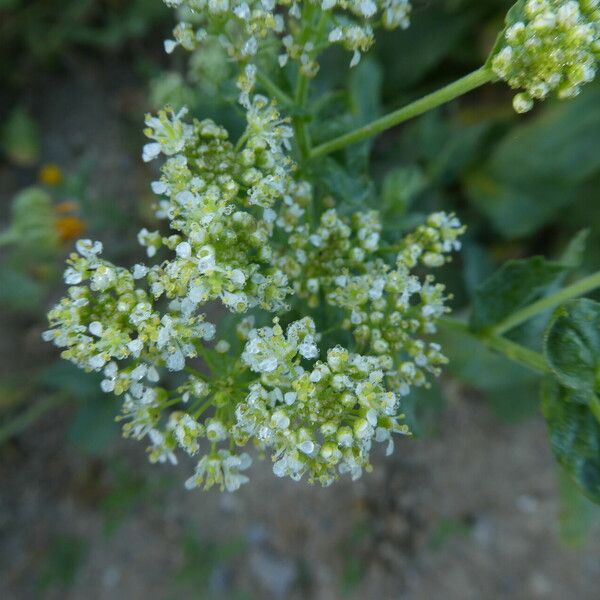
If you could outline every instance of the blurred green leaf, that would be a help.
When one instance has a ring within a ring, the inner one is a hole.
[[[559,308],[548,328],[544,342],[544,354],[555,376],[560,384],[578,392],[588,399],[600,396],[600,303],[584,298],[570,301]]]
[[[596,150],[600,134],[600,86],[589,86],[579,97],[570,102],[558,102],[535,118],[511,129],[495,149],[481,170],[471,173],[466,180],[468,195],[472,202],[492,223],[501,234],[509,239],[528,235],[550,222],[559,211],[582,196],[598,198],[598,187],[590,182],[600,169],[600,153]]]
[[[417,84],[450,53],[480,14],[477,8],[452,13],[439,6],[416,12],[408,29],[387,33],[382,33],[379,37],[376,50],[382,61],[386,61],[386,77],[385,81],[386,93],[397,95],[398,90],[406,90]]]
[[[515,260],[504,263],[500,269],[476,288],[470,322],[472,327],[477,330],[487,329],[500,322],[518,310],[527,306],[541,297],[556,280],[567,271],[567,267],[561,263],[548,261],[541,257],[531,257],[533,258]]]
[[[545,379],[541,389],[541,406],[549,430],[551,447],[557,460],[577,483],[583,492],[595,503],[600,504],[600,423],[586,404],[582,404],[574,395],[573,391],[563,387],[551,379]]]

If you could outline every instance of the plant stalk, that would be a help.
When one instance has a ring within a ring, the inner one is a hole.
[[[581,280],[531,304],[524,308],[515,312],[490,330],[493,335],[501,335],[534,317],[540,313],[564,303],[569,300],[580,296],[600,287],[600,271]]]
[[[495,75],[488,67],[484,66],[472,73],[408,105],[371,122],[357,129],[313,148],[310,153],[310,158],[317,158],[331,153],[374,136],[395,126],[435,108],[467,93],[495,79]]]
[[[466,323],[452,318],[444,318],[440,320],[440,325],[449,329],[453,329],[478,340],[487,347],[500,353],[511,360],[541,374],[549,374],[551,371],[542,355],[501,336],[484,332],[473,331]]]

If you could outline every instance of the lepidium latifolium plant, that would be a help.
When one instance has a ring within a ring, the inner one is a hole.
[[[408,234],[383,242],[381,213],[368,207],[348,209],[343,198],[323,193],[314,164],[322,157],[346,148],[499,78],[518,90],[514,108],[521,113],[550,94],[569,99],[594,78],[600,53],[600,9],[597,1],[530,0],[517,2],[507,16],[507,24],[486,64],[475,72],[411,104],[318,145],[312,145],[309,126],[318,97],[309,102],[311,82],[319,73],[320,57],[333,45],[348,51],[348,68],[354,68],[375,42],[377,29],[404,29],[410,26],[411,5],[408,0],[293,1],[261,0],[165,0],[182,19],[164,46],[169,53],[181,48],[194,52],[196,65],[203,65],[203,56],[226,56],[227,75],[237,88],[237,109],[243,111],[245,126],[237,139],[213,120],[192,117],[184,106],[168,106],[146,118],[144,161],[161,160],[160,177],[150,185],[156,196],[156,216],[165,222],[160,231],[140,230],[138,239],[148,255],[145,263],[121,268],[102,258],[102,242],[80,239],[64,273],[69,292],[49,313],[50,328],[43,336],[62,349],[62,356],[82,369],[103,373],[102,390],[122,398],[123,435],[148,442],[150,461],[177,463],[177,455],[188,454],[198,460],[186,486],[235,490],[248,481],[251,455],[271,458],[275,476],[329,485],[342,475],[355,479],[371,469],[370,452],[378,442],[391,454],[396,437],[411,435],[403,415],[403,399],[438,376],[447,360],[435,337],[439,324],[462,329],[486,345],[535,370],[552,374],[547,358],[500,335],[528,318],[600,285],[597,275],[506,316],[499,331],[480,330],[447,317],[449,295],[432,273],[460,251],[464,228],[457,215],[439,212],[427,216]],[[220,304],[230,315],[210,319]],[[225,324],[233,321],[234,335],[226,335]]]

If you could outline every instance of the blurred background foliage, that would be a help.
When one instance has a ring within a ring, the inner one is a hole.
[[[501,85],[490,85],[369,142],[351,148],[314,166],[323,192],[344,198],[347,207],[370,206],[383,211],[387,237],[409,229],[425,214],[435,210],[454,210],[468,226],[463,252],[439,277],[450,288],[456,313],[485,321],[486,315],[476,311],[486,291],[483,285],[506,261],[529,276],[529,300],[600,265],[600,82],[595,82],[572,102],[544,102],[525,118],[512,113],[510,90]],[[123,125],[133,151],[141,145],[141,115],[166,103],[190,106],[195,116],[216,118],[234,131],[239,125],[235,110],[236,89],[230,82],[230,66],[218,46],[195,52],[187,62],[181,55],[165,57],[160,51],[174,18],[160,0],[66,0],[59,5],[51,0],[0,0],[0,114],[0,174],[14,186],[0,190],[0,308],[6,321],[13,321],[12,336],[42,331],[47,307],[61,292],[61,267],[75,239],[84,233],[99,239],[119,237],[119,244],[106,250],[132,262],[139,256],[134,231],[153,222],[148,197],[142,195],[134,209],[122,206],[117,198],[96,198],[89,178],[96,166],[91,152],[67,170],[43,149],[44,134],[30,93],[34,82],[107,60],[131,64],[140,92]],[[334,51],[325,56],[312,94],[313,107],[320,117],[311,134],[317,144],[435,89],[482,65],[511,2],[506,0],[417,0],[410,30],[384,34],[356,69],[347,70],[347,54]],[[118,401],[100,393],[97,381],[46,352],[41,360],[13,360],[0,378],[0,454],[10,455],[11,444],[44,413],[66,405],[69,424],[64,443],[100,460],[108,454],[118,434]],[[538,377],[457,332],[441,332],[450,362],[447,372],[480,395],[502,421],[515,422],[539,413]],[[122,515],[153,491],[144,481],[120,472],[114,461],[101,505],[108,529],[117,525]],[[178,585],[207,580],[215,562],[235,560],[244,549],[241,541],[214,549],[191,536],[186,542]],[[38,578],[39,589],[69,585],[86,546],[82,539],[54,539]],[[599,512],[562,476],[560,486],[562,536],[568,543],[580,543]],[[444,404],[444,384],[408,397],[405,410],[417,436],[434,436]],[[510,333],[516,341],[538,350],[548,314]],[[436,543],[465,526],[441,527]],[[351,582],[360,575],[351,560],[345,577]],[[286,73],[274,74],[285,89]],[[532,264],[530,256],[545,256]]]

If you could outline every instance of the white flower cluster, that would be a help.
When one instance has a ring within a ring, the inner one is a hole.
[[[409,235],[395,248],[396,260],[393,267],[381,258],[379,248],[381,225],[378,212],[356,213],[348,223],[332,209],[322,215],[320,225],[313,234],[307,226],[300,227],[289,237],[292,251],[281,255],[279,264],[288,275],[297,295],[307,299],[310,306],[317,306],[322,296],[328,304],[343,309],[346,315],[342,325],[351,330],[359,348],[376,357],[385,368],[389,383],[402,395],[406,395],[412,386],[427,385],[427,373],[438,375],[440,366],[447,363],[439,345],[417,338],[435,332],[435,322],[447,312],[444,286],[435,283],[431,275],[422,280],[410,272],[420,264],[429,268],[439,267],[447,262],[449,254],[460,249],[459,237],[465,231],[456,217],[441,212],[431,215],[425,224]]]
[[[285,309],[285,298],[291,290],[284,273],[272,265],[271,239],[277,214],[273,207],[284,197],[289,204],[301,186],[291,178],[294,166],[285,153],[292,131],[266,99],[258,96],[253,99],[247,112],[247,128],[236,148],[228,140],[228,132],[211,121],[184,122],[185,109],[177,113],[168,108],[146,119],[146,134],[152,141],[144,147],[143,158],[148,161],[162,153],[166,158],[160,180],[152,184],[153,191],[161,197],[157,214],[169,222],[170,235],[142,230],[138,237],[150,258],[157,256],[162,247],[172,252],[171,259],[152,266],[138,264],[128,271],[101,258],[102,243],[80,240],[65,272],[68,293],[49,314],[50,328],[43,337],[63,349],[62,356],[84,369],[103,372],[102,391],[123,395],[124,434],[140,439],[149,436],[151,461],[174,462],[177,446],[192,455],[198,452],[200,437],[216,444],[229,438],[229,428],[218,417],[200,424],[196,416],[224,394],[196,375],[190,375],[185,383],[171,392],[156,386],[162,369],[181,372],[191,360],[209,350],[202,344],[213,339],[216,327],[205,320],[198,307],[217,298],[233,312],[245,312],[254,306],[270,311]],[[246,480],[239,472],[247,467],[247,458],[214,448],[200,463],[191,483],[217,484],[232,491]],[[165,408],[180,403],[189,405],[189,411],[164,422]],[[221,340],[213,351],[227,352],[227,344]],[[164,297],[168,302],[166,312],[157,307]]]
[[[525,0],[510,12],[507,27],[504,33],[504,44],[492,60],[492,67],[497,76],[506,81],[512,88],[525,90],[514,97],[514,109],[523,114],[531,109],[535,100],[542,100],[552,93],[556,93],[559,98],[569,98],[578,94],[582,86],[595,78],[600,52],[600,2],[596,0]]]
[[[244,64],[252,62],[263,47],[271,51],[274,44],[278,47],[280,65],[284,66],[290,59],[298,62],[304,75],[312,78],[318,70],[317,55],[325,44],[339,44],[353,53],[351,65],[357,64],[362,53],[368,50],[373,43],[373,29],[377,24],[389,29],[409,27],[410,0],[269,0],[164,0],[167,5],[182,9],[182,20],[173,32],[174,38],[165,42],[166,52],[172,52],[178,45],[191,51],[208,39],[216,37],[234,60]],[[201,23],[198,28],[193,25],[197,22]]]
[[[168,157],[162,168],[162,177],[151,186],[160,197],[158,216],[167,220],[174,234],[164,238],[157,232],[141,231],[139,238],[151,258],[163,245],[176,252],[176,259],[143,273],[151,282],[151,288],[155,296],[165,293],[169,298],[176,299],[184,313],[191,314],[197,305],[219,298],[232,312],[245,312],[256,305],[270,311],[285,308],[285,297],[290,291],[285,274],[271,265],[272,249],[270,243],[276,214],[273,205],[284,197],[289,198],[296,186],[291,177],[294,166],[285,153],[292,130],[263,96],[255,96],[246,114],[248,125],[238,149],[229,142],[227,131],[208,120],[191,124],[183,123],[184,110],[176,114],[170,109],[162,110],[157,117],[148,117],[146,133],[153,141],[144,147],[144,158],[161,153]]]
[[[341,474],[348,473],[356,480],[364,469],[370,470],[369,455],[373,441],[388,442],[388,454],[393,450],[392,433],[408,433],[407,427],[401,423],[398,396],[386,389],[384,369],[376,357],[353,354],[340,347],[329,349],[325,362],[316,362],[306,369],[301,362],[313,360],[319,355],[315,342],[315,324],[309,317],[290,324],[285,334],[276,319],[274,326],[252,331],[241,358],[250,368],[261,375],[260,380],[252,384],[246,400],[238,405],[236,411],[237,423],[234,436],[240,445],[252,440],[260,447],[270,449],[274,462],[273,471],[278,477],[288,476],[296,480],[307,474],[310,481],[329,485]]]
[[[125,270],[102,258],[102,244],[81,239],[64,273],[69,293],[49,313],[50,328],[43,336],[63,350],[62,356],[87,371],[101,372],[101,390],[123,397],[124,435],[147,440],[150,461],[175,463],[180,452],[199,460],[187,488],[216,486],[233,492],[248,480],[249,455],[234,449],[250,443],[272,454],[275,475],[329,484],[344,473],[356,478],[370,467],[370,452],[374,442],[385,442],[391,453],[393,433],[408,434],[399,403],[413,386],[424,386],[446,361],[439,346],[425,340],[446,310],[444,287],[412,273],[417,266],[432,268],[445,264],[448,254],[460,248],[458,239],[463,229],[455,218],[439,212],[392,248],[381,247],[382,224],[378,211],[360,212],[347,219],[333,209],[322,212],[313,200],[313,186],[299,178],[295,163],[289,158],[291,127],[267,98],[252,93],[258,72],[251,61],[265,37],[280,34],[286,57],[298,58],[306,75],[313,73],[312,33],[343,43],[356,53],[366,49],[371,25],[380,20],[387,26],[405,26],[410,4],[403,0],[336,1],[295,3],[171,0],[170,5],[186,6],[205,17],[206,31],[181,24],[175,33],[179,44],[191,49],[207,35],[217,33],[232,55],[246,63],[239,81],[247,124],[237,143],[232,143],[226,130],[210,120],[187,119],[186,108],[176,111],[168,107],[146,118],[144,161],[162,157],[161,175],[151,186],[158,198],[156,215],[166,223],[162,231],[141,230],[137,236],[150,261]],[[320,334],[310,316],[281,326],[292,299],[295,309],[307,314],[324,301],[340,319],[333,328],[351,342],[348,349],[336,345],[319,361]],[[229,309],[239,340],[216,339],[216,327],[204,318],[206,304],[217,301]],[[284,36],[285,19],[294,19],[294,35]],[[255,327],[267,314],[273,327]],[[175,373],[161,386],[161,376],[169,371]]]

